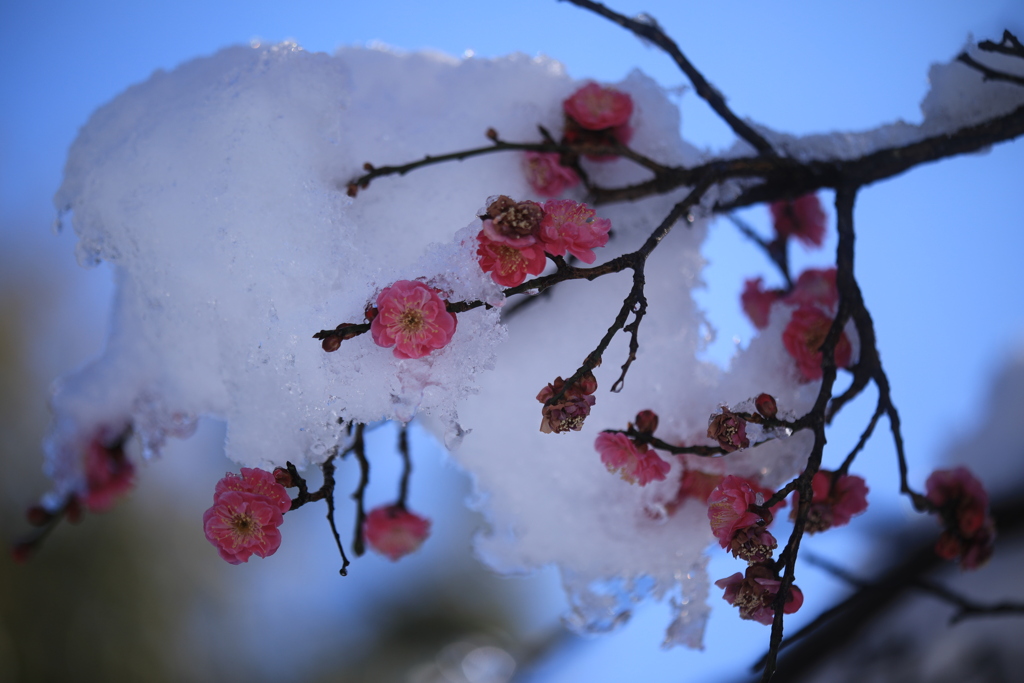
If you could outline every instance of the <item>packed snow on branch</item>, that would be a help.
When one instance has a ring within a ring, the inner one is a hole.
[[[554,164],[518,153],[493,154],[376,180],[352,199],[345,188],[367,161],[379,166],[487,144],[484,132],[493,127],[505,141],[539,141],[538,123],[558,135],[565,123],[562,102],[583,86],[552,61],[516,55],[496,60],[457,60],[435,55],[348,48],[331,57],[282,43],[272,47],[235,47],[154,75],[95,112],[72,146],[56,207],[72,218],[82,264],[109,263],[118,283],[111,333],[102,357],[57,384],[46,466],[55,483],[48,503],[90,490],[87,454],[131,431],[130,459],[155,456],[168,436],[187,437],[201,415],[226,421],[226,454],[243,467],[314,466],[346,438],[343,423],[420,419],[431,426],[473,478],[490,527],[476,539],[480,556],[499,572],[520,572],[555,563],[561,569],[574,611],[570,621],[583,630],[606,630],[623,621],[640,598],[671,599],[673,615],[666,643],[699,647],[708,609],[704,551],[714,539],[707,517],[706,490],[692,484],[734,474],[772,490],[797,473],[810,445],[809,434],[784,435],[719,459],[622,449],[599,454],[594,442],[603,429],[624,429],[644,409],[658,414],[658,438],[677,445],[708,445],[708,419],[723,406],[754,411],[753,397],[770,393],[782,418],[805,413],[817,392],[818,382],[802,376],[782,340],[795,308],[780,300],[764,313],[765,328],[725,371],[696,359],[706,340],[703,316],[690,295],[705,265],[699,252],[708,227],[701,209],[675,227],[646,265],[648,313],[640,329],[640,353],[619,394],[608,392],[628,351],[621,333],[596,371],[595,401],[583,429],[542,434],[538,393],[558,376],[569,377],[606,332],[631,285],[629,273],[561,284],[503,325],[501,288],[480,265],[481,216],[496,195],[537,200],[537,173],[561,173]],[[664,164],[696,163],[699,152],[681,140],[678,110],[651,79],[637,72],[613,87],[634,105],[613,122],[615,139]],[[597,220],[611,222],[611,240],[595,252],[598,264],[638,247],[684,192],[598,209]],[[326,353],[311,334],[344,322],[361,323],[368,307],[399,296],[418,297],[422,304],[395,303],[394,318]],[[608,186],[640,181],[648,173],[626,159],[583,161],[593,180]],[[424,343],[402,336],[403,315],[423,316],[443,326]],[[541,190],[583,201],[573,177],[564,172]],[[490,303],[449,320],[434,299]],[[741,438],[756,443],[765,436],[750,424]],[[590,88],[583,92],[619,104],[618,96]],[[649,475],[635,476],[642,456]],[[578,136],[602,135],[581,125]]]

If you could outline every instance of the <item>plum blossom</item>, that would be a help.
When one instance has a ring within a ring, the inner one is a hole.
[[[695,469],[684,469],[680,482],[680,486],[676,497],[677,505],[690,497],[706,504],[712,492],[724,479],[725,475],[705,472]]]
[[[563,256],[567,251],[589,265],[596,259],[593,249],[607,244],[611,221],[603,218],[595,218],[596,212],[585,205],[571,200],[548,200],[544,205],[545,215],[541,223],[539,236],[547,252],[554,256]]]
[[[216,483],[214,498],[228,491],[236,491],[263,496],[283,513],[289,511],[291,506],[291,500],[284,485],[278,481],[276,474],[257,468],[248,468],[242,467],[240,474],[228,473]],[[286,475],[288,470],[282,470]]]
[[[988,510],[988,495],[980,481],[966,468],[958,467],[951,470],[935,470],[926,481],[926,497],[938,510],[946,527],[935,546],[936,552],[945,559],[960,558],[961,568],[974,569],[984,564],[991,556],[994,550],[995,526]]]
[[[580,183],[580,179],[576,172],[571,168],[561,165],[559,153],[526,152],[523,159],[523,167],[525,176],[532,189],[540,196],[551,198],[558,197],[566,190],[576,186]]]
[[[645,444],[638,447],[623,433],[601,432],[595,440],[595,449],[600,453],[602,462],[610,472],[618,472],[621,478],[630,484],[637,483],[642,487],[653,481],[663,481],[671,468],[670,463],[666,462]]]
[[[852,517],[865,511],[868,505],[866,497],[869,490],[863,478],[855,475],[842,475],[834,479],[834,473],[826,470],[819,470],[811,480],[813,495],[805,526],[805,532],[813,533],[848,524]],[[791,519],[795,518],[800,495],[796,493],[794,507],[791,513]]]
[[[749,510],[751,505],[761,505],[774,493],[736,475],[729,475],[713,490],[708,498],[708,515],[712,532],[723,549],[729,549],[734,555],[752,562],[766,561],[777,544],[774,538],[764,527],[763,516]]]
[[[423,357],[448,344],[455,332],[457,323],[456,316],[446,310],[445,303],[432,288],[420,282],[401,280],[386,288],[376,298],[378,314],[371,323],[371,336],[376,344],[383,347],[394,347],[394,357],[402,359],[414,359]]]
[[[394,561],[417,550],[429,536],[431,524],[430,520],[410,512],[400,505],[391,505],[375,508],[368,513],[363,526],[363,532],[370,548]]]
[[[635,417],[635,429],[642,434],[650,435],[656,431],[659,421],[658,415],[653,410],[641,410]]]
[[[717,440],[722,449],[726,452],[730,452],[749,447],[749,440],[746,435],[746,423],[744,419],[723,406],[720,413],[711,416],[707,432],[709,438]]]
[[[816,307],[804,306],[794,311],[791,319],[784,331],[782,337],[784,346],[796,362],[802,383],[822,379],[822,354],[820,348],[824,342],[832,323],[832,317]],[[834,358],[836,366],[842,368],[850,365],[852,354],[852,347],[844,331],[834,349]]]
[[[84,465],[86,484],[85,492],[80,496],[81,503],[92,512],[103,512],[109,510],[117,500],[135,485],[135,469],[124,450],[124,445],[130,430],[126,429],[112,441],[107,441],[102,432],[96,434],[88,444],[84,457]]]
[[[541,205],[529,200],[517,202],[504,195],[500,195],[488,206],[486,216],[482,216],[483,220],[482,231],[492,241],[502,243],[519,248],[532,245],[537,242],[537,233],[544,215],[544,211]]]
[[[817,306],[827,311],[834,312],[837,305],[839,296],[836,281],[837,269],[833,267],[826,269],[808,269],[801,273],[794,285],[793,291],[784,298],[785,302],[799,306]]]
[[[579,89],[562,103],[565,116],[564,141],[573,144],[584,144],[590,146],[613,146],[619,144],[626,145],[632,137],[632,131],[629,122],[633,109],[632,98],[626,93],[591,83]],[[599,155],[587,154],[588,158],[594,161],[607,161],[616,159],[616,155]]]
[[[477,237],[478,245],[477,254],[482,271],[491,273],[492,281],[504,287],[514,287],[523,283],[529,275],[538,275],[542,273],[547,262],[543,247],[539,244],[522,247],[515,247],[505,243],[492,241],[483,230]]]
[[[272,473],[256,468],[242,468],[240,475],[228,473],[216,485],[213,506],[204,513],[203,520],[206,538],[217,548],[221,558],[233,565],[245,562],[254,554],[265,558],[276,552],[282,542],[278,528],[283,522],[283,513],[290,509],[291,501],[284,487],[278,483]]]
[[[770,207],[773,218],[775,231],[781,240],[793,236],[809,247],[821,246],[824,238],[826,217],[820,202],[816,194],[809,194],[792,201],[780,201],[772,203]]]
[[[562,103],[565,114],[582,127],[589,130],[600,130],[619,127],[628,123],[633,111],[633,100],[628,94],[609,87],[603,87],[595,83],[590,83],[577,90]]]
[[[756,328],[763,329],[768,326],[771,307],[775,302],[781,300],[784,294],[781,290],[773,289],[767,290],[763,289],[763,278],[759,277],[755,279],[749,279],[745,281],[744,289],[741,295],[741,303],[743,310]]]
[[[725,590],[723,597],[730,605],[738,606],[741,619],[752,620],[765,625],[772,625],[775,613],[772,605],[781,586],[781,582],[770,568],[759,563],[747,568],[745,575],[738,572],[729,577],[716,581],[715,585]],[[795,613],[802,605],[804,599],[801,590],[794,585],[790,587],[790,593],[783,608],[785,614]]]
[[[538,393],[537,400],[544,404],[542,411],[542,421],[540,429],[541,433],[559,433],[571,430],[579,431],[596,400],[592,394],[598,389],[596,379],[591,372],[587,372],[579,381],[567,387],[565,381],[559,375],[554,382],[549,384]],[[562,396],[556,403],[548,405],[548,401],[561,392]]]

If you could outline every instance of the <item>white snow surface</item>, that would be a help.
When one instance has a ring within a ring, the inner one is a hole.
[[[377,180],[352,200],[344,188],[368,160],[378,166],[488,144],[483,132],[493,126],[505,140],[537,141],[537,125],[561,131],[561,101],[579,87],[556,62],[517,55],[491,61],[347,48],[332,56],[285,45],[229,48],[133,86],[94,113],[71,148],[56,206],[71,215],[83,264],[110,263],[118,283],[112,329],[102,357],[56,385],[46,467],[55,482],[50,504],[83,487],[82,450],[93,434],[131,422],[147,456],[156,453],[167,436],[187,436],[200,414],[227,422],[226,455],[243,466],[317,465],[344,436],[340,421],[409,420],[418,416],[435,429],[473,478],[490,527],[476,541],[481,558],[500,572],[522,572],[553,563],[561,568],[574,613],[568,621],[581,630],[606,630],[628,618],[632,603],[648,596],[671,599],[673,615],[665,643],[699,647],[708,610],[704,551],[712,540],[704,506],[691,501],[669,516],[663,504],[675,495],[684,462],[674,456],[668,480],[640,488],[606,472],[592,444],[600,429],[622,428],[643,408],[660,414],[659,438],[678,443],[705,443],[709,414],[767,390],[787,414],[800,415],[812,405],[818,384],[801,384],[780,340],[789,312],[776,306],[770,327],[737,356],[727,373],[695,359],[706,340],[706,324],[689,293],[700,281],[705,220],[681,221],[649,260],[647,273],[649,312],[640,329],[641,349],[620,394],[608,392],[627,353],[625,335],[617,336],[598,371],[597,403],[582,432],[541,434],[537,392],[556,377],[572,374],[608,328],[630,286],[629,273],[561,285],[502,325],[502,291],[480,271],[475,255],[478,215],[491,195],[531,198],[518,154],[500,153]],[[423,279],[453,301],[482,299],[496,306],[460,314],[452,343],[421,360],[399,360],[364,334],[325,354],[312,333],[357,321],[380,290],[399,279]],[[696,163],[699,153],[681,139],[679,113],[656,83],[636,72],[615,86],[635,98],[633,148],[665,164]],[[775,487],[796,474],[811,445],[806,432],[719,459],[686,458],[686,467],[745,475]],[[598,253],[599,262],[636,248],[684,193],[599,209],[613,223],[614,239]],[[622,160],[590,166],[597,181],[611,186],[645,179],[646,172]],[[931,111],[958,112],[933,100]]]

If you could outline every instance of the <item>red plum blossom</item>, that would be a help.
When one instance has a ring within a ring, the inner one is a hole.
[[[106,440],[102,434],[97,434],[88,444],[84,457],[84,464],[86,484],[86,490],[80,497],[82,504],[92,512],[103,512],[111,508],[117,500],[135,485],[135,469],[124,450],[124,442],[128,432],[126,431],[111,442]]]
[[[863,478],[855,475],[841,475],[833,481],[834,473],[826,470],[819,470],[811,480],[813,495],[805,526],[805,531],[813,533],[848,524],[852,517],[865,511],[868,505],[866,497],[869,490]],[[794,507],[791,513],[791,519],[795,518],[800,495],[796,493]]]
[[[524,174],[532,189],[540,196],[551,198],[558,197],[566,190],[576,186],[580,183],[580,179],[576,172],[571,168],[561,165],[559,153],[526,152],[523,161]]]
[[[370,549],[395,561],[417,550],[429,536],[431,524],[430,520],[413,513],[398,505],[377,507],[368,513],[363,526],[363,532]]]
[[[951,470],[937,470],[931,474],[926,482],[926,497],[938,510],[946,527],[936,545],[936,552],[945,559],[959,558],[963,569],[973,569],[983,565],[991,556],[994,549],[995,527],[988,510],[988,495],[980,481],[965,467],[958,467]]]
[[[741,303],[743,310],[756,328],[763,329],[768,326],[771,306],[783,297],[783,291],[774,289],[768,290],[763,289],[763,279],[759,277],[755,279],[749,279],[745,281],[744,289],[741,295]]]
[[[708,516],[712,532],[723,549],[730,549],[734,556],[738,556],[751,561],[763,561],[771,556],[771,551],[775,546],[775,539],[763,527],[761,514],[750,511],[750,506],[763,504],[773,493],[735,475],[729,475],[713,490],[708,498]]]
[[[587,264],[593,263],[596,259],[593,249],[607,244],[611,222],[607,219],[595,218],[596,212],[585,205],[571,200],[550,200],[544,203],[544,217],[541,223],[539,236],[547,252],[554,256],[563,256],[567,251]]]
[[[738,572],[729,577],[716,581],[715,585],[725,590],[723,598],[730,604],[738,607],[740,618],[748,620],[752,620],[765,625],[771,625],[775,614],[773,604],[781,586],[781,582],[770,568],[757,564],[747,568],[745,575]],[[792,614],[801,607],[804,599],[801,590],[795,586],[791,586],[789,595],[783,608],[784,614]]]
[[[455,332],[457,323],[455,314],[448,312],[444,302],[434,289],[420,282],[401,280],[383,290],[376,299],[378,314],[371,323],[371,336],[376,344],[383,347],[394,347],[394,356],[401,359],[414,359],[421,358],[448,344]]]
[[[638,448],[624,433],[602,432],[595,439],[595,449],[600,453],[602,462],[610,472],[617,472],[624,481],[645,486],[653,481],[663,481],[672,466],[644,444]]]
[[[773,218],[775,230],[780,239],[784,239],[793,236],[809,247],[821,246],[825,232],[825,223],[826,217],[820,202],[816,194],[809,194],[792,201],[780,201],[772,203],[770,208]]]
[[[717,440],[722,449],[727,452],[731,452],[749,447],[749,440],[746,435],[746,422],[742,417],[732,412],[727,408],[723,407],[722,412],[711,416],[707,432],[709,438]]]
[[[542,409],[542,421],[540,429],[541,433],[562,433],[570,430],[579,431],[596,400],[592,394],[597,390],[597,382],[592,373],[588,372],[577,382],[567,387],[565,381],[560,377],[542,389],[537,396],[538,401],[545,404]],[[548,405],[548,401],[562,391],[562,397],[555,403]]]
[[[515,287],[524,282],[529,275],[538,275],[542,273],[547,262],[543,247],[539,244],[522,247],[517,247],[491,240],[484,231],[477,235],[478,246],[477,253],[482,271],[491,273],[492,281],[504,287]]]
[[[782,335],[784,346],[796,362],[802,383],[822,379],[822,354],[820,348],[824,341],[832,324],[832,317],[818,308],[806,306],[794,311],[791,319]],[[836,366],[842,368],[850,365],[852,354],[852,347],[844,331],[834,349],[834,358]]]
[[[232,564],[246,563],[253,554],[266,558],[276,552],[282,540],[278,528],[283,521],[283,514],[290,509],[291,501],[284,486],[277,482],[274,474],[257,468],[242,468],[240,474],[227,473],[216,485],[213,506],[205,512],[203,519],[206,537],[217,549],[223,559]]]
[[[609,87],[603,87],[595,83],[589,83],[576,91],[562,103],[565,114],[582,127],[589,130],[600,130],[622,126],[628,123],[633,111],[633,103],[630,95]]]

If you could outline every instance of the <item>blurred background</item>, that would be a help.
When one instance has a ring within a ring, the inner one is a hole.
[[[426,434],[413,431],[413,506],[434,520],[434,533],[421,551],[397,564],[373,555],[359,559],[344,579],[321,505],[289,514],[280,553],[233,568],[220,560],[201,532],[213,482],[236,467],[222,456],[223,425],[204,419],[193,438],[170,444],[163,457],[141,469],[139,487],[110,513],[58,528],[38,556],[24,566],[0,555],[0,681],[380,681],[500,683],[507,681],[740,681],[767,646],[768,628],[741,620],[713,595],[705,652],[659,649],[669,612],[662,604],[640,605],[631,621],[611,635],[587,639],[563,631],[559,619],[566,607],[556,570],[549,568],[529,577],[495,577],[472,558],[471,537],[484,520],[464,507],[472,486]],[[74,263],[74,234],[53,232],[56,213],[49,199],[60,183],[65,151],[93,109],[154,72],[232,44],[292,40],[314,52],[375,43],[484,59],[517,51],[560,59],[573,77],[613,82],[639,67],[673,92],[682,109],[684,138],[714,150],[731,145],[731,134],[690,90],[668,58],[608,22],[564,3],[536,0],[509,2],[219,2],[0,0],[0,537],[6,543],[28,530],[23,513],[48,486],[40,471],[50,383],[100,352],[108,322],[114,277],[104,265],[88,271]],[[1019,256],[1024,253],[1024,143],[1017,141],[983,153],[934,164],[870,188],[858,197],[858,269],[904,424],[913,484],[918,488],[936,465],[968,463],[1009,511],[1019,510],[1024,462],[1017,426],[1024,411],[1024,311]],[[1018,0],[859,2],[841,8],[810,1],[691,3],[621,0],[611,6],[627,14],[650,13],[741,115],[793,134],[867,129],[896,119],[917,122],[931,62],[951,60],[968,39],[998,38],[1005,28],[1024,35],[1024,9]],[[860,621],[840,623],[797,658],[801,675],[822,680],[1012,681],[1021,664],[1022,618],[975,619],[946,629],[953,608],[927,597],[863,595],[833,573],[805,563],[797,575],[808,601],[787,623],[794,630],[850,595],[862,595]],[[852,471],[869,479],[871,508],[849,527],[808,540],[804,549],[869,580],[906,561],[935,535],[934,521],[918,519],[899,496],[894,454],[884,422]],[[769,264],[722,219],[706,245],[708,288],[697,294],[717,332],[707,357],[722,364],[754,333],[738,307],[743,278],[761,275],[775,285]],[[970,576],[942,568],[936,579],[980,600],[1024,599],[1019,583],[1022,545],[1007,532],[992,564]],[[875,405],[870,391],[831,430],[825,464],[835,466],[855,442]],[[392,488],[399,472],[394,430],[385,426],[370,436],[376,486]],[[795,271],[832,260],[834,233],[822,252],[794,252]],[[709,570],[714,578],[736,572],[734,561],[714,552]],[[768,234],[768,211],[757,206],[739,215]],[[339,469],[339,491],[355,488],[355,473]],[[350,529],[353,510],[341,507],[338,524]]]

